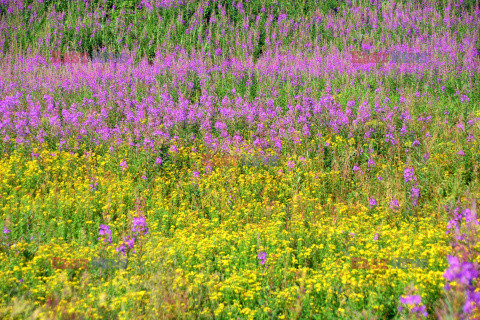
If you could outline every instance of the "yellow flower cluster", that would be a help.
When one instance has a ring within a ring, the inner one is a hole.
[[[119,159],[108,154],[55,152],[42,147],[38,148],[39,157],[35,158],[17,152],[0,160],[1,214],[9,229],[24,231],[23,240],[3,245],[0,255],[0,282],[3,288],[2,316],[33,312],[46,319],[59,314],[66,316],[82,315],[90,319],[101,319],[116,313],[121,319],[174,317],[189,318],[202,313],[205,317],[242,318],[276,317],[291,318],[303,311],[317,315],[344,314],[342,310],[365,309],[385,312],[395,304],[407,285],[414,284],[426,302],[441,292],[444,281],[442,275],[447,266],[446,255],[450,253],[445,220],[437,217],[434,207],[425,206],[406,222],[383,202],[372,209],[357,199],[341,198],[346,182],[339,170],[318,171],[319,156],[302,160],[296,156],[280,158],[280,167],[247,167],[215,160],[211,172],[212,157],[199,155],[186,148],[179,148],[177,156],[159,169],[129,166],[124,170],[117,169],[120,161],[135,162],[135,153],[125,154]],[[118,258],[117,248],[130,228],[132,219],[141,215],[145,217],[150,231],[136,251],[129,254],[128,269],[53,268],[52,258],[92,260],[97,257]],[[371,260],[401,258],[428,259],[428,268],[399,269],[387,264],[386,268],[352,269],[352,257]],[[97,240],[100,223],[112,229],[112,244]],[[377,164],[396,179],[394,164]],[[328,184],[337,186],[338,194],[325,194]],[[8,291],[14,290],[22,300],[8,299]],[[140,177],[149,169],[152,180],[146,181]],[[198,179],[193,179],[192,170],[199,173]],[[259,258],[261,252],[265,252],[265,262]],[[338,145],[347,142],[334,139]],[[294,163],[293,170],[287,163]]]

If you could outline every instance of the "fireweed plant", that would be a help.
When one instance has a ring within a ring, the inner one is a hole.
[[[480,9],[475,1],[314,1],[166,1],[162,0],[130,1],[0,1],[0,254],[0,319],[306,319],[480,319],[478,219],[480,144],[480,68],[479,49]],[[360,51],[366,54],[392,52],[408,57],[426,53],[422,61],[353,63],[351,53]],[[93,265],[100,261],[127,261],[122,267],[76,267],[72,260]],[[97,55],[127,57],[122,63],[91,63]],[[402,268],[381,262],[394,261],[429,261]],[[88,55],[83,63],[51,63],[56,60]],[[352,257],[370,263],[376,267],[352,268]],[[54,258],[69,267],[51,266]]]

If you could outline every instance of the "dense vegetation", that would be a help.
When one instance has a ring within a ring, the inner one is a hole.
[[[433,3],[429,1],[185,1],[170,0],[118,1],[0,1],[0,210],[3,232],[0,249],[0,318],[83,319],[232,319],[403,319],[408,318],[475,319],[480,316],[477,199],[479,194],[480,132],[480,9],[470,0]],[[390,57],[412,52],[425,54],[426,60],[375,62],[354,62],[358,53],[387,53]]]

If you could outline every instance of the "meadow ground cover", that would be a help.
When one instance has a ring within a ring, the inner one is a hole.
[[[444,3],[377,1],[208,1],[0,1],[0,229],[0,318],[24,319],[479,319],[480,308],[477,200],[479,196],[480,132],[480,10],[475,2],[454,1]],[[95,63],[100,51],[102,57],[128,57],[121,63]],[[368,52],[395,52],[395,62]],[[367,61],[353,57],[351,52],[366,52]],[[62,63],[74,56],[82,63]]]

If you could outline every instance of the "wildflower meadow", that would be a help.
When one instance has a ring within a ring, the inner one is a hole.
[[[0,0],[0,273],[0,319],[480,319],[480,249],[477,211],[480,195],[480,13],[479,0],[386,0],[198,0]]]

